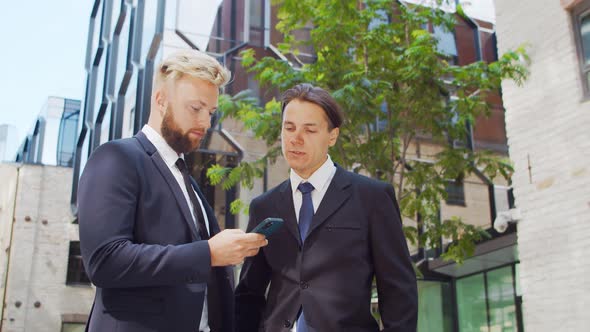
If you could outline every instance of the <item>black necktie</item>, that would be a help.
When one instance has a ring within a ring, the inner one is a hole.
[[[175,163],[181,173],[190,199],[192,203],[194,215],[195,219],[196,219],[200,237],[203,241],[209,239],[209,233],[207,232],[207,228],[205,224],[205,219],[200,205],[195,192],[192,186],[189,172],[184,159],[180,158]]]
[[[302,194],[302,203],[299,214],[299,229],[302,242],[303,243],[307,237],[314,213],[314,209],[312,200],[311,195],[312,191],[315,189],[311,183],[307,182],[298,184],[298,189]],[[297,320],[297,332],[308,332],[309,330],[304,316],[304,312],[303,307],[299,316]]]

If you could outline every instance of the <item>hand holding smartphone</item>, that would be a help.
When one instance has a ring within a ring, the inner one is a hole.
[[[283,219],[279,218],[273,218],[271,217],[264,220],[253,229],[249,232],[253,233],[257,233],[265,235],[268,239],[268,237],[282,226],[284,222]]]

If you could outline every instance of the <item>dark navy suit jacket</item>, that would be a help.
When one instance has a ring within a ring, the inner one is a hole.
[[[179,185],[156,149],[142,132],[131,138],[108,142],[97,148],[89,159],[80,178],[78,196],[78,211],[81,249],[86,270],[91,280],[96,286],[96,296],[86,330],[92,332],[113,331],[137,332],[154,331],[196,332],[199,326],[206,287],[208,295],[209,324],[212,331],[233,332],[233,272],[231,268],[212,268],[208,242],[200,240],[187,203]],[[205,207],[212,236],[220,231],[214,213],[193,180],[193,186]]]
[[[301,307],[303,307],[310,331],[321,332],[375,332],[380,329],[371,314],[370,305],[372,280],[376,278],[381,319],[386,332],[416,332],[418,303],[416,279],[401,224],[400,213],[392,186],[345,170],[338,166],[334,177],[314,216],[305,243],[301,242],[293,202],[291,184],[288,180],[253,200],[250,206],[249,230],[268,217],[282,217],[285,222],[284,226],[269,237],[269,244],[255,256],[246,259],[240,275],[240,282],[236,289],[236,330],[247,332],[253,331],[284,332],[290,331]]]

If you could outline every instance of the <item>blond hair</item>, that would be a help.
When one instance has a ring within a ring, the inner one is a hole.
[[[155,80],[155,87],[159,86],[166,81],[170,80],[174,81],[180,79],[183,75],[187,75],[210,82],[220,88],[224,86],[230,81],[231,75],[230,71],[224,67],[214,58],[206,53],[191,49],[176,51],[167,57],[158,65]]]

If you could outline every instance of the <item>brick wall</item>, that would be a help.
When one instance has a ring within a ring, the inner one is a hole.
[[[503,92],[509,149],[516,170],[513,181],[516,204],[522,211],[523,219],[518,225],[518,236],[523,296],[523,312],[526,331],[590,331],[590,315],[586,313],[590,300],[590,212],[590,101],[583,101],[578,63],[570,16],[557,0],[496,0],[498,46],[500,54],[525,42],[529,44],[529,54],[531,58],[531,76],[522,88],[510,82],[503,82]]]

